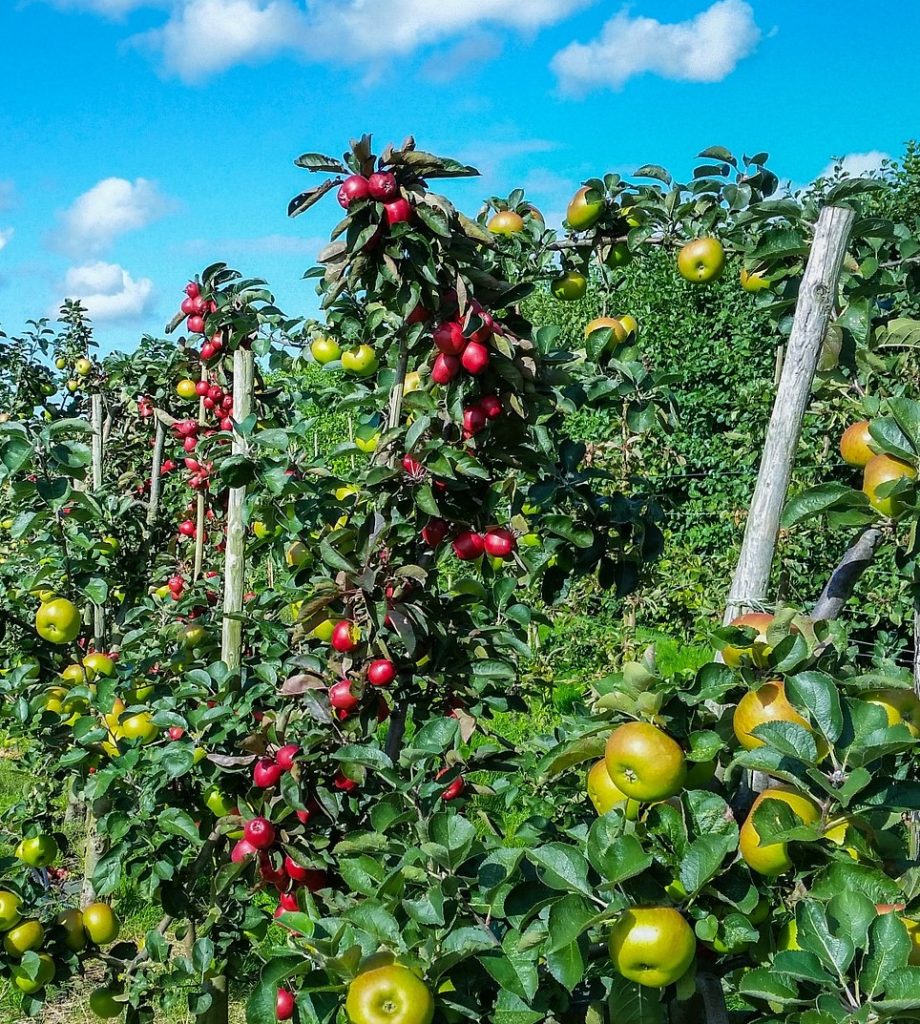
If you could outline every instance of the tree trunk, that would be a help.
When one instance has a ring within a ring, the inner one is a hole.
[[[883,532],[877,528],[871,527],[862,531],[854,543],[850,546],[833,572],[811,613],[811,618],[815,621],[829,621],[837,618],[852,595],[856,585],[863,574],[872,562]]]
[[[196,1024],[227,1024],[229,1017],[229,1004],[228,981],[226,974],[220,974],[209,979],[206,983],[206,990],[210,993],[212,1000],[210,1007],[196,1018]]]
[[[781,514],[821,347],[833,307],[847,242],[855,216],[852,210],[830,206],[822,210],[816,226],[814,240],[800,288],[798,301],[747,523],[740,556],[726,605],[724,622],[728,623],[742,611],[761,606],[766,598]]]

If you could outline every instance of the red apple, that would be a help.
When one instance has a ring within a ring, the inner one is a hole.
[[[409,326],[419,323],[426,322],[432,314],[419,302],[414,309],[405,320],[406,325]]]
[[[279,905],[274,916],[280,916],[280,913],[291,911],[299,911],[299,905],[297,897],[296,892],[281,893],[279,899]]]
[[[501,400],[495,395],[486,395],[481,397],[478,404],[482,410],[489,419],[493,419],[499,417],[503,411],[503,406]]]
[[[266,849],[275,843],[276,836],[276,830],[269,820],[260,816],[247,821],[244,826],[244,839],[257,849]]]
[[[357,708],[360,702],[358,698],[352,693],[350,680],[343,679],[329,687],[328,692],[330,703],[335,709],[349,713]]]
[[[421,535],[423,540],[426,545],[432,548],[438,547],[445,539],[449,531],[449,524],[444,520],[439,518],[435,518],[430,520],[422,530]]]
[[[309,878],[317,873],[314,869],[303,867],[287,854],[284,859],[284,868],[288,876],[296,882],[302,883],[307,882]]]
[[[237,863],[246,858],[254,855],[258,852],[254,846],[245,839],[240,839],[234,846],[231,852],[231,862]]]
[[[370,195],[373,199],[383,202],[388,202],[395,199],[399,193],[398,184],[393,174],[388,172],[376,172],[367,179],[367,183]]]
[[[271,758],[265,757],[259,759],[254,766],[253,775],[253,781],[255,786],[261,788],[270,788],[276,785],[279,781],[283,773],[283,769]]]
[[[474,341],[470,341],[466,347],[461,358],[462,367],[475,376],[484,372],[488,366],[490,359],[489,350],[481,343]]]
[[[388,659],[376,659],[368,665],[367,676],[368,683],[374,686],[381,687],[389,686],[396,677],[396,668],[393,662]]]
[[[209,388],[208,382],[204,380],[200,380],[195,383],[196,396],[202,397],[207,395]]]
[[[456,356],[446,356],[443,354],[436,356],[431,368],[431,379],[437,384],[449,384],[460,371],[460,359]]]
[[[333,784],[335,789],[345,792],[352,792],[358,788],[358,783],[348,777],[340,770],[335,773],[333,780]]]
[[[385,204],[384,211],[387,222],[391,227],[399,223],[405,223],[410,221],[412,216],[412,208],[408,201],[404,198],[398,198],[392,202]]]
[[[493,557],[504,559],[510,558],[517,546],[515,535],[506,528],[494,528],[487,531],[484,540],[485,552]]]
[[[290,770],[293,765],[296,758],[301,752],[301,746],[294,744],[289,744],[280,748],[275,755],[275,762],[285,771]]]
[[[190,520],[186,520],[179,524],[178,531],[180,535],[188,537],[194,537],[196,533],[196,525],[194,521]]]
[[[205,342],[201,348],[201,358],[205,361],[209,361],[215,355],[215,350],[210,342]]]
[[[167,729],[167,735],[170,740],[177,741],[183,737],[185,733],[185,728],[174,726]]]
[[[410,454],[405,454],[402,460],[403,469],[412,477],[419,478],[424,475],[425,471],[423,465]]]
[[[279,889],[285,889],[288,885],[290,881],[283,867],[274,865],[270,857],[262,851],[259,855],[259,870],[260,878],[266,883],[274,886]]]
[[[194,280],[188,282],[185,288],[185,294],[191,298],[197,298],[200,294],[200,285]]]
[[[337,192],[337,200],[342,208],[348,209],[352,202],[367,199],[370,195],[368,179],[362,175],[354,174],[345,179]]]
[[[475,560],[482,556],[485,549],[484,538],[476,532],[467,530],[460,533],[455,539],[452,546],[457,557],[463,560]]]
[[[355,623],[349,620],[342,620],[334,627],[331,638],[331,644],[334,650],[340,653],[348,653],[356,648],[361,638],[361,631]]]
[[[433,342],[440,352],[446,355],[453,356],[461,355],[467,344],[467,340],[464,336],[462,326],[458,321],[448,321],[440,325],[433,333]]]
[[[464,435],[467,438],[473,437],[484,429],[487,424],[487,417],[480,405],[473,405],[466,408],[463,415]]]
[[[279,988],[277,993],[276,1002],[276,1014],[277,1020],[282,1021],[290,1020],[293,1016],[295,1008],[295,997],[287,988]]]
[[[203,318],[199,313],[194,315],[190,316],[187,322],[187,328],[192,333],[203,334],[205,330],[205,322]]]
[[[461,794],[465,788],[465,783],[462,776],[457,776],[440,795],[440,799],[446,802],[451,801]],[[448,767],[444,767],[435,775],[438,780],[452,769]]]

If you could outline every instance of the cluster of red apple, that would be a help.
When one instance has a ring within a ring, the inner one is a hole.
[[[446,384],[453,380],[462,368],[475,377],[481,374],[489,367],[490,353],[486,343],[498,330],[495,320],[479,303],[474,302],[471,308],[482,324],[468,336],[464,330],[464,324],[459,320],[451,320],[443,322],[433,330],[432,338],[438,353],[432,366],[431,375],[433,381],[438,384]]]
[[[191,281],[186,285],[185,292],[186,298],[181,302],[180,310],[187,318],[187,328],[191,333],[203,334],[205,330],[205,316],[217,310],[217,304],[212,300],[205,299],[200,292],[200,287],[197,282]]]
[[[388,172],[375,172],[368,177],[358,174],[350,175],[342,184],[337,193],[338,202],[346,211],[355,202],[370,199],[383,204],[384,216],[388,225],[392,226],[398,223],[408,222],[412,215],[412,207],[406,198],[401,194],[398,183],[394,175]]]
[[[228,417],[233,407],[233,396],[231,391],[226,391],[216,383],[202,380],[197,382],[195,386],[197,396],[202,399],[203,406],[217,420],[222,431],[231,431],[233,427],[232,420]]]

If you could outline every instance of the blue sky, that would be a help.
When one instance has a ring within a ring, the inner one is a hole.
[[[900,153],[905,140],[920,133],[910,99],[919,95],[920,4],[882,3],[871,9],[850,0],[829,5],[791,0],[631,0],[313,0],[0,0],[0,327],[14,334],[28,318],[50,314],[65,294],[84,296],[92,309],[102,349],[130,348],[142,333],[160,333],[180,300],[185,279],[218,258],[269,281],[290,316],[314,313],[313,285],[300,279],[340,212],[332,198],[293,222],[286,218],[286,202],[312,179],[291,162],[303,150],[341,153],[349,138],[369,130],[379,145],[414,134],[420,146],[476,164],[482,179],[445,184],[444,191],[471,213],[483,197],[523,185],[552,222],[583,177],[653,161],[684,174],[698,151],[713,143],[748,152],[768,150],[776,173],[801,183],[814,178],[834,156],[847,156],[855,171]]]

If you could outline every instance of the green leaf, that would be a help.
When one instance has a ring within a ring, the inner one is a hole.
[[[574,941],[567,945],[547,952],[546,961],[547,969],[551,976],[570,992],[582,981],[586,968],[586,939]]]
[[[855,953],[854,941],[848,936],[840,936],[833,934],[823,907],[814,900],[806,899],[799,902],[796,909],[797,941],[802,949],[812,952],[827,966],[839,974],[844,974],[852,961]]]
[[[614,973],[611,984],[608,1002],[609,1011],[608,1018],[612,1024],[666,1024],[666,1007],[662,1001],[660,990],[645,988]]]
[[[737,848],[737,836],[705,835],[693,841],[681,859],[680,870],[680,879],[689,894],[696,894],[716,874],[726,856]]]
[[[507,989],[522,999],[529,1001],[533,999],[538,987],[538,975],[536,961],[537,950],[533,949],[524,951],[520,949],[522,936],[517,930],[511,930],[503,938],[501,951],[487,952],[480,954],[478,958],[492,978],[503,988]]]
[[[305,153],[294,159],[294,165],[312,171],[330,172],[348,174],[347,169],[343,163],[336,158],[317,153]]]
[[[830,974],[822,965],[820,961],[813,953],[802,950],[785,950],[777,953],[774,959],[772,967],[777,972],[800,980],[813,982],[823,985],[833,985],[837,982],[835,976]]]
[[[819,515],[833,508],[848,507],[858,505],[866,507],[868,514],[868,501],[861,491],[855,491],[853,487],[840,483],[825,483],[806,490],[792,498],[785,507],[782,518],[782,526],[787,529],[801,522]]]
[[[785,683],[786,693],[793,704],[801,709],[805,709],[812,721],[831,745],[840,738],[843,725],[843,716],[837,687],[833,679],[825,673],[816,671],[805,671],[787,677]]]
[[[546,953],[552,953],[569,945],[581,936],[587,926],[596,916],[596,910],[575,893],[570,893],[558,900],[549,908],[549,925],[547,929],[549,936],[546,942]]]
[[[870,421],[869,431],[872,438],[883,451],[908,462],[916,462],[918,453],[914,448],[909,437],[903,432],[897,420],[893,417],[880,417]]]
[[[573,847],[560,843],[551,843],[528,852],[529,859],[539,868],[538,873],[545,884],[554,889],[576,891],[590,896],[594,892],[587,879],[588,864],[580,852]]]
[[[642,873],[651,866],[653,859],[642,847],[636,836],[619,834],[622,830],[622,816],[615,813],[600,816],[593,824],[589,832],[586,848],[586,853],[591,864],[607,883],[615,885]]]
[[[863,962],[859,977],[860,987],[870,999],[886,988],[887,981],[894,973],[903,970],[906,965],[911,949],[911,940],[904,925],[894,911],[878,915],[870,926],[868,936],[868,952]]]
[[[886,1012],[909,1011],[916,1011],[920,1005],[920,966],[902,966],[890,974],[885,980],[885,998],[874,1003],[876,1007]]]
[[[175,807],[166,807],[160,814],[158,818],[158,826],[164,831],[170,834],[179,836],[193,842],[200,842],[199,832],[192,817],[184,811]]]
[[[741,975],[738,985],[738,989],[740,994],[757,998],[782,1005],[791,1005],[798,1001],[798,991],[796,986],[769,968],[763,967],[754,969]]]
[[[914,455],[920,455],[920,403],[909,398],[889,398],[887,403],[893,417],[903,433],[909,440],[914,451]]]
[[[567,516],[553,514],[542,517],[539,524],[548,531],[564,538],[579,548],[590,548],[594,541],[594,534],[590,529],[580,528],[575,525],[572,519]]]

